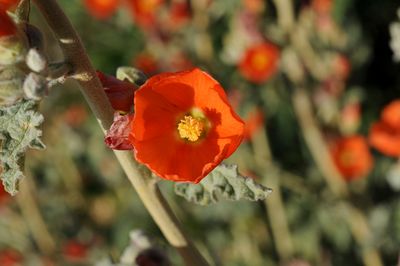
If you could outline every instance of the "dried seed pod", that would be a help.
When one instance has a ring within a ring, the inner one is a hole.
[[[31,48],[28,52],[25,59],[26,64],[32,71],[39,72],[43,71],[47,66],[47,59],[46,55],[42,53],[39,49],[35,48]]]
[[[22,86],[24,81],[25,75],[21,70],[14,66],[9,66],[11,67],[6,67],[0,70],[0,106],[5,106],[12,105],[23,97],[23,93]]]
[[[24,44],[21,40],[18,35],[12,35],[14,36],[1,37],[0,40],[0,65],[10,65],[15,64],[22,61],[24,59],[26,51]]]
[[[27,99],[30,99],[38,101],[40,100],[47,94],[48,90],[47,82],[45,78],[35,73],[31,72],[26,78],[23,84],[23,91]]]

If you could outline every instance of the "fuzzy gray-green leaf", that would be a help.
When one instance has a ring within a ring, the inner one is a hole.
[[[16,194],[18,190],[18,184],[20,179],[23,178],[23,167],[25,151],[29,148],[40,149],[44,149],[45,146],[40,139],[42,134],[41,130],[37,128],[43,121],[43,116],[36,111],[36,104],[32,101],[23,100],[14,105],[0,108],[0,138],[1,142],[0,151],[0,166],[2,170],[1,174],[1,178],[6,190],[11,194]]]
[[[183,197],[189,201],[201,205],[206,205],[218,202],[221,198],[229,200],[235,200],[235,201],[243,199],[252,201],[263,200],[270,194],[272,190],[262,185],[257,183],[251,178],[241,176],[239,173],[236,165],[226,165],[222,164],[216,168],[198,184],[179,182],[175,184],[175,193]]]

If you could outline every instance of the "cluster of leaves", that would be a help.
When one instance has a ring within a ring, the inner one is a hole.
[[[37,104],[31,100],[23,100],[9,107],[0,107],[0,140],[1,146],[0,154],[1,178],[5,187],[6,191],[13,195],[17,194],[18,188],[18,184],[20,180],[24,176],[23,172],[23,168],[26,150],[29,148],[36,149],[43,149],[46,147],[40,139],[42,133],[39,127],[43,121],[43,115],[37,112]]]
[[[184,183],[179,182],[175,184],[175,192],[189,201],[202,205],[207,205],[211,203],[217,203],[220,198],[237,201],[243,199],[249,200],[251,201],[264,200],[271,191],[271,189],[265,187],[255,182],[255,180],[251,178],[241,176],[236,165],[229,166],[222,164],[216,168],[198,184]]]

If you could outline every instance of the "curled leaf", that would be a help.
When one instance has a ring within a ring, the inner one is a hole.
[[[229,165],[221,164],[209,174],[198,184],[178,182],[175,185],[175,193],[189,201],[201,205],[207,205],[213,203],[217,203],[221,198],[235,201],[243,199],[254,201],[265,199],[272,191],[272,190],[262,185],[255,182],[254,179],[240,175],[237,168],[237,165]]]

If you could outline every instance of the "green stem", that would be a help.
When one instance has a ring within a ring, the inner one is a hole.
[[[81,91],[98,121],[103,132],[109,128],[113,121],[113,110],[104,92],[101,84],[90,61],[79,37],[66,16],[55,0],[33,0],[47,21],[59,41],[67,62],[73,66],[74,73],[73,77],[79,82]],[[185,235],[180,224],[160,192],[156,183],[150,178],[151,174],[148,170],[141,167],[133,158],[132,152],[120,151],[114,151],[129,180],[136,190],[144,204],[168,241],[172,245],[178,250],[186,265],[208,265],[208,264],[191,242]]]
[[[263,177],[268,186],[272,188],[273,192],[264,202],[267,209],[267,214],[271,224],[272,232],[277,252],[282,260],[290,259],[293,255],[294,251],[294,247],[288,223],[284,204],[281,193],[281,189],[279,171],[273,164],[272,154],[270,149],[266,129],[261,129],[252,139],[253,143],[254,155],[255,160],[261,173],[263,173]]]

